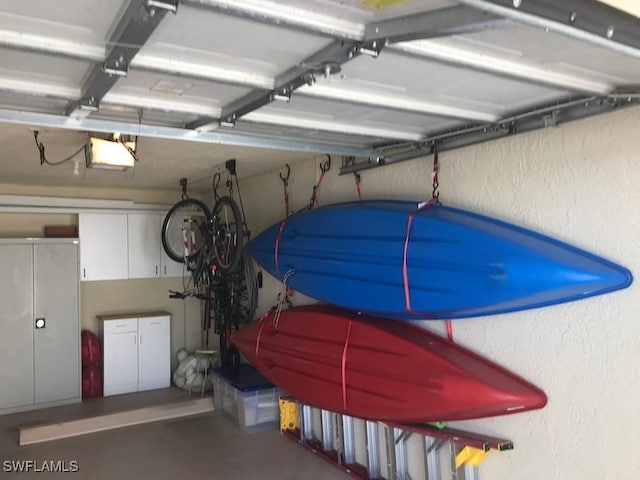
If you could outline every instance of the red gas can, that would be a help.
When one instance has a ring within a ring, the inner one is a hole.
[[[81,344],[82,366],[96,365],[100,363],[102,359],[100,341],[97,335],[87,330],[83,330],[81,334]]]
[[[82,368],[82,394],[83,398],[90,398],[102,396],[103,392],[102,383],[102,372],[99,366],[91,365]]]

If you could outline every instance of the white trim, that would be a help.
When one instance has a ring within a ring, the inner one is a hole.
[[[168,204],[160,204],[138,203],[131,200],[118,200],[60,197],[0,194],[0,212],[49,213],[112,213],[116,211],[132,213],[137,212],[166,212],[172,206]],[[179,200],[177,193],[175,201]]]

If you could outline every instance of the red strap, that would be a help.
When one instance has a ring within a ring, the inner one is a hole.
[[[449,341],[453,342],[454,341],[453,334],[453,328],[451,319],[447,319],[446,322],[447,335],[449,340]]]
[[[280,277],[279,259],[278,258],[279,250],[279,246],[281,239],[286,223],[287,219],[282,221],[282,222],[275,240],[274,247],[274,256],[275,266],[277,277]]]
[[[407,259],[408,255],[409,242],[412,224],[414,218],[417,213],[435,203],[436,202],[432,199],[421,205],[415,210],[409,214],[408,218],[404,244],[402,269],[405,304],[406,310],[411,313],[418,314],[413,311],[411,306],[410,291],[408,277]]]
[[[346,377],[346,359],[347,351],[350,335],[352,324],[351,319],[349,322],[347,334],[344,345],[342,355],[342,388],[343,404],[343,408],[346,412],[347,408],[347,400]]]
[[[255,351],[255,355],[258,360],[259,358],[259,349],[261,337],[266,321],[266,319],[271,312],[267,311],[266,313],[262,315],[258,321],[260,322],[260,325],[258,333],[256,340]]]
[[[289,198],[287,188],[287,183],[283,181],[284,196],[285,212],[285,217],[287,217],[290,215],[290,211]]]
[[[433,184],[438,186],[439,182],[438,176],[439,170],[439,159],[437,149],[434,153],[433,164],[433,171],[432,175],[433,179]]]

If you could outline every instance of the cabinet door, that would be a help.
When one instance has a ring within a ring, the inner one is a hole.
[[[163,215],[159,215],[159,237],[161,257],[160,261],[161,269],[161,277],[182,277],[186,271],[183,263],[173,261],[172,259],[168,257],[162,246],[162,242],[161,238],[162,232],[162,225],[164,221],[165,214],[161,214]]]
[[[138,375],[138,345],[137,318],[108,321],[104,321],[103,336],[103,358],[104,362],[103,369],[104,396],[133,392],[137,391]],[[112,321],[116,328],[109,328]]]
[[[80,397],[79,380],[80,376],[79,337],[78,246],[70,243],[63,244],[34,244],[34,315],[36,319],[43,319],[41,328],[34,328],[35,390],[35,403],[49,402]]]
[[[97,280],[128,279],[127,224],[127,214],[79,214],[79,228],[81,260],[81,280]]]
[[[160,317],[152,317],[140,318],[138,321],[138,331],[140,338],[139,347],[138,390],[147,390],[159,388],[165,388],[170,386],[170,319],[167,315]]]
[[[160,252],[161,248],[160,225],[160,218],[158,214],[128,214],[128,254],[129,258],[128,273],[129,278],[151,278],[160,276]]]
[[[0,264],[3,270],[0,279],[0,409],[34,404],[33,364],[33,335],[34,329],[33,306],[32,245],[0,245]]]

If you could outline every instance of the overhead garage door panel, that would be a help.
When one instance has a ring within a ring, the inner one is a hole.
[[[64,0],[64,2],[56,2],[48,0],[32,0],[26,1],[0,0],[0,28],[9,31],[16,31],[24,34],[49,37],[79,44],[77,48],[82,48],[82,44],[87,44],[101,46],[113,25],[115,20],[128,2],[124,0],[106,0],[101,2],[81,0]]]
[[[0,107],[0,121],[107,133],[118,130],[124,133],[290,150],[384,158],[387,145],[397,150],[397,141],[404,141],[418,154],[426,149],[456,147],[602,113],[640,101],[640,38],[637,18],[607,8],[592,0],[581,1],[578,21],[571,25],[569,3],[540,0],[517,2],[502,0],[422,0],[387,2],[351,0],[181,0],[176,10],[169,1],[117,0],[71,0],[63,4],[42,0],[0,1]],[[57,117],[33,116],[40,112],[57,113]]]
[[[103,99],[103,103],[140,106],[152,109],[192,113],[196,115],[219,117],[222,106],[251,91],[251,88],[235,86],[193,78],[185,78],[180,76],[132,70],[125,78],[120,79]]]
[[[342,132],[349,132],[355,134],[410,140],[418,140],[424,137],[426,132],[430,130],[440,130],[463,123],[453,119],[389,110],[384,110],[373,107],[294,96],[289,103],[275,102],[245,116],[245,120],[255,121],[265,123],[279,123],[301,126],[305,125],[309,128],[327,131]]]
[[[451,116],[473,120],[492,121],[499,115],[566,95],[565,91],[485,73],[468,68],[463,69],[390,51],[382,54],[377,58],[362,56],[344,65],[342,71],[344,78],[339,75],[325,83],[318,82],[324,87],[349,89],[353,94],[354,100],[359,94],[368,93],[399,100],[404,99],[415,102],[431,102],[436,105],[455,107],[464,111],[435,110]],[[303,87],[303,93],[314,94],[315,85],[309,88]],[[429,109],[425,106],[423,112],[428,113]]]
[[[332,41],[324,37],[298,31],[282,29],[272,25],[258,23],[247,19],[233,17],[181,4],[179,14],[168,16],[152,35],[140,53],[137,62],[144,64],[145,57],[153,56],[211,67],[216,66],[223,67],[228,70],[244,72],[249,76],[255,76],[254,80],[274,77],[283,71],[301,62],[312,53],[328,45]]]
[[[18,110],[27,110],[33,112],[52,114],[63,114],[67,104],[67,100],[63,99],[32,95],[33,94],[22,94],[11,92],[11,93],[0,91],[0,109]]]
[[[627,83],[640,82],[640,54],[636,57],[621,54],[615,51],[576,40],[559,34],[525,26],[516,26],[511,29],[489,30],[468,35],[436,40],[439,42],[457,46],[473,51],[521,61],[525,61],[576,76],[609,83],[613,85]]]
[[[57,58],[45,55],[9,50],[0,48],[0,89],[38,95],[46,95],[67,98],[77,98],[80,94],[79,86],[87,71],[87,65],[81,61]]]
[[[343,145],[357,147],[365,147],[379,141],[379,138],[374,136],[358,135],[347,133],[320,131],[316,129],[301,128],[293,126],[277,125],[272,125],[247,121],[241,119],[233,129],[223,127],[219,131],[228,132],[232,132],[264,138],[294,138],[311,142],[317,142],[327,145],[327,152],[332,152],[332,146],[339,145]]]

